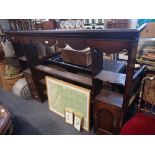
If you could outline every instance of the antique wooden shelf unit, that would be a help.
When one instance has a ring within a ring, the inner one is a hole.
[[[103,30],[50,30],[44,31],[40,30],[36,31],[6,31],[5,34],[12,40],[17,56],[21,63],[25,63],[25,65],[22,64],[25,75],[32,90],[34,97],[41,101],[45,100],[47,96],[45,80],[45,76],[49,75],[49,76],[69,82],[83,87],[91,89],[92,95],[91,100],[93,108],[93,113],[95,132],[98,134],[113,134],[118,133],[121,126],[124,118],[129,108],[131,100],[130,100],[138,86],[138,81],[140,77],[144,70],[144,67],[134,74],[134,68],[136,60],[136,54],[139,37],[141,29],[137,30],[137,29],[107,29]],[[63,48],[68,44],[74,49],[81,50],[90,47],[91,51],[91,55],[92,63],[90,67],[84,67],[71,64],[63,62],[62,58],[61,53],[58,52],[39,58],[37,54],[37,50],[36,45],[38,42],[45,46],[47,49],[54,45],[58,47]],[[128,51],[128,59],[126,67],[126,73],[114,72],[112,70],[108,70],[104,67],[103,52],[108,53],[118,53],[125,49]],[[104,89],[102,85],[103,81],[122,86],[124,91],[123,94],[118,93]]]

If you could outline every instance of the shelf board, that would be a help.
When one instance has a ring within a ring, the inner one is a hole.
[[[123,71],[125,69],[126,65],[126,61],[112,60],[103,60],[103,70],[105,70],[119,73]]]
[[[105,70],[102,70],[95,78],[105,82],[109,82],[113,84],[119,84],[125,86],[125,84],[126,74],[118,73]]]
[[[57,69],[41,65],[39,65],[35,67],[37,69],[41,71],[45,72],[54,76],[56,76],[64,79],[71,80],[71,81],[80,83],[88,86],[92,86],[92,79],[91,77],[87,77],[80,75],[76,74],[66,71],[57,70]]]
[[[123,94],[119,94],[119,93],[108,90],[102,89],[101,92],[94,98],[100,102],[106,103],[112,105],[116,106],[117,107],[122,108],[123,100]]]

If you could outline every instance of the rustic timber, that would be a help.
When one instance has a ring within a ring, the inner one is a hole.
[[[65,71],[66,72],[58,70],[54,68],[49,67],[41,65],[39,65],[35,67],[37,69],[41,71],[47,72],[48,73],[54,76],[58,76],[58,77],[67,79],[72,81],[77,82],[90,86],[92,86],[92,79],[88,77],[84,77],[84,76],[72,73]]]

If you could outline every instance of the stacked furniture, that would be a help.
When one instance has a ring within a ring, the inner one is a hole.
[[[43,30],[33,31],[6,31],[5,33],[11,38],[16,51],[17,53],[23,52],[25,56],[25,60],[27,61],[28,67],[31,72],[32,76],[31,77],[38,97],[40,101],[44,101],[47,96],[45,80],[45,76],[49,76],[65,81],[69,82],[73,84],[87,88],[91,90],[91,97],[92,113],[94,120],[95,133],[100,134],[114,134],[118,133],[123,121],[124,121],[127,113],[131,104],[136,98],[138,91],[135,95],[135,90],[138,90],[139,86],[139,82],[145,69],[145,67],[140,68],[134,75],[134,68],[136,60],[136,54],[139,36],[142,28],[140,29],[123,29],[88,30],[73,30],[71,31],[61,30],[41,31]],[[86,67],[81,66],[64,62],[63,58],[61,53],[54,53],[43,59],[41,59],[38,57],[36,45],[38,42],[45,46],[48,48],[56,44],[61,48],[65,48],[67,44],[73,48],[77,50],[82,50],[89,47],[91,52],[91,65]],[[112,53],[118,53],[125,49],[127,50],[128,58],[125,74],[119,73],[121,71],[109,71],[104,68],[103,52],[111,54]],[[123,88],[123,94],[117,93],[111,90],[106,90],[102,84],[104,82],[108,82],[119,87]]]

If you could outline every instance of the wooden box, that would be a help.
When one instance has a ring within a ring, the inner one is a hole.
[[[63,60],[65,62],[81,66],[86,66],[86,67],[91,65],[91,52],[89,51],[81,52],[69,50],[62,50]]]
[[[102,90],[100,94],[95,98],[94,107],[94,132],[97,134],[107,134],[105,135],[114,134],[119,134],[120,129],[122,124],[123,113],[121,109],[122,105],[122,103],[123,99],[121,95],[110,91],[104,90]]]

